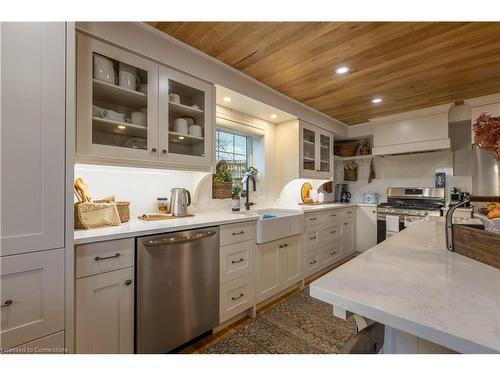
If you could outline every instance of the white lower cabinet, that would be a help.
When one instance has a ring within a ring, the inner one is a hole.
[[[65,343],[64,330],[56,333],[40,338],[18,346],[12,348],[5,351],[6,353],[13,354],[65,354]]]
[[[257,303],[261,302],[271,297],[302,279],[302,244],[301,235],[299,235],[263,244],[257,246],[256,255],[256,297]]]
[[[255,290],[254,275],[253,273],[226,283],[220,287],[220,299],[219,303],[220,323],[221,323],[237,315],[254,306],[255,302]]]
[[[342,253],[344,256],[353,253],[355,250],[355,245],[354,226],[355,220],[351,218],[343,219],[342,226]]]
[[[1,329],[0,338],[1,346],[5,350],[62,330],[64,329],[64,249],[60,249],[5,257],[1,258]]]
[[[377,243],[377,214],[376,207],[359,207],[358,210],[356,231],[357,233],[357,251],[364,251],[376,245]]]
[[[109,354],[120,353],[133,353],[134,343],[134,267],[127,268],[78,279],[76,283],[76,353],[105,353]]]

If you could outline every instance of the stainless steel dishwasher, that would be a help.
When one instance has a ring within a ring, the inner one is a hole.
[[[137,238],[136,318],[136,353],[165,353],[212,329],[218,324],[219,316],[219,227],[210,227],[201,229]]]

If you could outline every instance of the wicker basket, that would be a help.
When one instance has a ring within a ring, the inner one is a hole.
[[[359,143],[355,144],[349,143],[340,143],[336,145],[337,154],[342,157],[346,157],[355,156],[360,145]]]
[[[212,198],[215,199],[225,199],[232,198],[232,182],[222,182],[212,181]]]
[[[356,163],[352,162],[347,162],[345,163],[349,163],[344,166],[344,180],[347,181],[357,181],[357,167]]]
[[[130,221],[130,202],[124,201],[120,202],[116,202],[117,207],[121,223]]]
[[[110,226],[115,226],[120,225],[120,219],[115,202],[79,202],[74,204],[74,229],[89,229]]]

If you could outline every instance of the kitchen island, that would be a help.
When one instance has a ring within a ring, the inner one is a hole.
[[[444,225],[442,221],[422,221],[416,223],[310,284],[310,295],[334,306],[334,315],[346,318],[349,312],[357,314],[368,319],[382,323],[387,327],[383,353],[437,353],[442,352],[479,353],[500,353],[500,270],[455,253],[446,250]]]

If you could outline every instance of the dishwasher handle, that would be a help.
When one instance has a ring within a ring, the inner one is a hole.
[[[213,230],[209,230],[211,231],[202,232],[186,235],[179,235],[167,237],[155,240],[150,240],[143,242],[144,246],[158,246],[171,244],[176,243],[193,241],[198,240],[215,235],[217,232]]]

